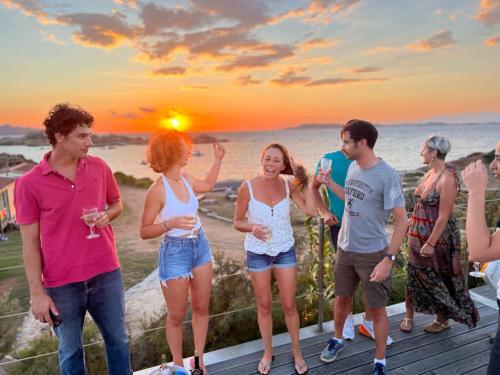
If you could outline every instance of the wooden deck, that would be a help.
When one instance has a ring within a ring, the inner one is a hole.
[[[410,375],[419,374],[485,374],[489,358],[490,345],[490,335],[496,332],[499,315],[498,311],[476,301],[481,317],[477,327],[470,330],[465,326],[451,322],[450,329],[438,334],[426,334],[421,327],[434,319],[429,315],[415,314],[413,333],[405,334],[399,330],[399,323],[403,317],[403,313],[389,318],[389,330],[394,342],[388,349],[386,355],[389,373]],[[301,341],[302,353],[309,366],[309,374],[371,374],[375,346],[373,341],[358,334],[353,341],[348,343],[332,364],[323,364],[318,356],[333,333],[329,332]],[[208,366],[208,370],[211,375],[237,375],[256,374],[256,366],[263,352],[257,352]],[[275,359],[271,371],[271,375],[286,375],[295,373],[289,344],[274,348]],[[472,290],[496,304],[496,292],[487,286]]]

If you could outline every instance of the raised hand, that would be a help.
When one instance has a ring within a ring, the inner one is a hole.
[[[464,183],[467,188],[469,192],[480,192],[485,191],[487,186],[488,180],[488,174],[486,166],[482,162],[481,160],[477,160],[477,161],[468,165],[461,173]]]
[[[221,160],[224,158],[225,152],[225,148],[219,143],[214,143],[213,146],[214,155],[215,159]]]

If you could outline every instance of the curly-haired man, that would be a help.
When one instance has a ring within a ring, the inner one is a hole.
[[[46,154],[38,165],[16,182],[15,191],[15,203],[18,223],[21,229],[25,267],[31,295],[31,310],[36,320],[54,325],[54,330],[59,339],[59,357],[61,374],[85,374],[83,343],[83,326],[85,315],[88,310],[104,338],[109,374],[132,374],[124,315],[124,301],[122,277],[110,222],[120,214],[123,208],[117,183],[110,169],[104,161],[99,158],[87,155],[89,148],[92,144],[90,129],[94,121],[93,116],[81,108],[59,103],[50,112],[44,122],[45,131],[53,149]],[[83,215],[85,207],[94,207],[97,212],[93,215]],[[94,236],[88,236],[89,230],[87,225],[96,227]]]

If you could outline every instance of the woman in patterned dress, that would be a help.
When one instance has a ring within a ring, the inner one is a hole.
[[[452,213],[459,187],[457,172],[453,166],[445,163],[445,157],[451,148],[450,143],[446,138],[433,135],[425,140],[421,150],[422,163],[430,166],[430,170],[424,175],[415,192],[417,201],[410,220],[408,235],[409,252],[407,289],[406,290],[406,316],[400,324],[400,329],[404,332],[410,332],[413,327],[413,316],[415,311],[436,315],[435,320],[424,327],[424,332],[437,333],[447,329],[449,318],[473,328],[479,319],[478,312],[466,288],[464,277],[460,263],[460,235],[455,218]]]
[[[308,369],[301,353],[299,342],[299,318],[295,301],[296,283],[297,279],[295,246],[290,218],[291,201],[293,200],[297,207],[310,216],[315,216],[316,206],[308,181],[305,169],[294,164],[285,147],[279,144],[271,144],[264,149],[261,157],[262,175],[242,183],[237,197],[234,221],[234,226],[237,230],[247,233],[244,246],[247,254],[247,265],[256,298],[258,314],[258,322],[264,346],[264,353],[257,369],[260,374],[269,374],[274,357],[272,351],[272,323],[271,304],[272,300],[271,273],[273,269],[279,288],[280,300],[283,308],[286,324],[290,335],[296,373],[305,374]],[[281,174],[297,176],[290,183],[287,178],[282,178]]]

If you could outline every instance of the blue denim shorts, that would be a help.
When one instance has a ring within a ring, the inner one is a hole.
[[[247,250],[247,270],[250,272],[262,272],[267,270],[270,268],[287,268],[296,266],[296,257],[295,246],[292,246],[289,250],[280,253],[275,256],[271,256],[266,254],[257,254]]]
[[[159,277],[163,285],[166,285],[165,282],[172,279],[185,278],[193,278],[193,269],[197,267],[208,263],[212,261],[212,252],[207,237],[201,228],[198,236],[193,238],[188,238],[165,236],[160,246],[160,251],[158,263],[159,271]]]

